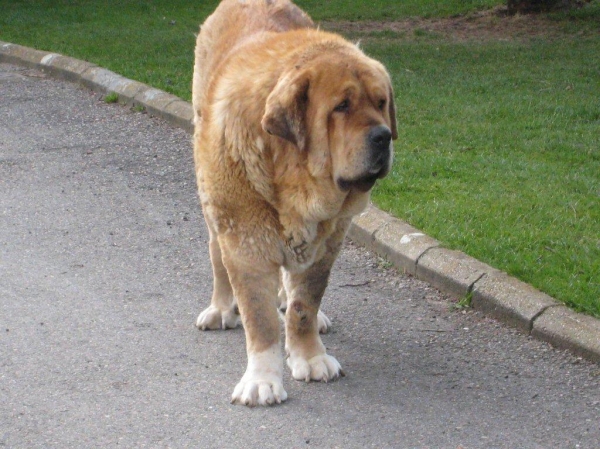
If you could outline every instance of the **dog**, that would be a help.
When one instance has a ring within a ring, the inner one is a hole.
[[[279,404],[288,398],[282,382],[283,368],[278,307],[285,301],[285,352],[294,380],[327,382],[344,375],[338,360],[327,353],[318,332],[326,332],[331,323],[319,309],[333,264],[338,254],[353,216],[365,209],[373,185],[390,171],[397,132],[393,89],[387,69],[342,37],[316,29],[308,15],[288,0],[224,0],[202,25],[196,43],[193,83],[194,135],[194,157],[200,201],[210,236],[209,244],[214,280],[211,305],[200,314],[195,325],[202,330],[235,328],[241,322],[245,331],[248,367],[233,392],[231,402],[250,406]]]

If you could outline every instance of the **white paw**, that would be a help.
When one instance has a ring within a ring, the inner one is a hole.
[[[231,403],[236,404],[240,404],[252,407],[258,405],[268,405],[279,404],[287,399],[287,394],[283,387],[282,380],[282,373],[283,365],[279,346],[277,345],[262,353],[249,355],[248,367],[245,374],[235,388],[232,396]]]
[[[290,356],[286,362],[292,371],[292,377],[297,380],[303,380],[307,382],[311,380],[326,382],[345,375],[339,362],[332,356],[325,353],[315,356],[308,360],[301,357],[294,357]]]
[[[332,324],[329,318],[320,310],[319,310],[317,315],[318,329],[319,333],[324,334],[326,334],[329,330],[332,325]]]
[[[232,396],[231,403],[244,405],[252,407],[258,405],[268,405],[279,404],[287,399],[287,394],[283,387],[282,380],[278,376],[272,375],[266,375],[253,377],[245,375],[235,388]]]
[[[240,322],[240,318],[233,309],[222,312],[216,307],[211,305],[202,312],[201,312],[196,321],[196,325],[199,329],[204,330],[227,329],[237,327]]]

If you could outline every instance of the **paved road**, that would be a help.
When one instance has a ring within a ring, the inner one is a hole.
[[[245,366],[243,330],[201,333],[193,325],[196,315],[209,301],[211,282],[206,233],[196,197],[189,135],[146,115],[99,101],[98,95],[45,77],[38,72],[0,63],[0,447],[21,448],[198,447],[223,448],[600,448],[600,367],[519,334],[473,312],[450,311],[450,301],[428,285],[397,273],[348,242],[334,272],[323,308],[334,322],[334,332],[323,338],[331,353],[340,360],[348,376],[331,384],[304,384],[284,376],[289,402],[279,407],[250,409],[229,404],[229,397]]]

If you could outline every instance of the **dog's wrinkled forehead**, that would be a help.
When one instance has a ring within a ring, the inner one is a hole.
[[[346,58],[337,60],[334,59],[326,63],[321,65],[314,75],[314,86],[320,96],[325,93],[330,97],[337,99],[340,97],[358,97],[363,96],[372,97],[373,102],[380,97],[386,98],[387,93],[389,90],[389,82],[384,70],[379,70],[379,67],[373,65],[369,60],[365,61],[356,60],[356,58]]]
[[[389,77],[381,64],[367,57],[359,49],[345,47],[332,50],[326,46],[320,46],[320,52],[312,51],[310,57],[304,56],[282,74],[266,100],[265,111],[261,123],[263,130],[290,142],[302,150],[306,148],[307,138],[317,125],[317,130],[323,124],[314,124],[336,113],[337,117],[351,118],[355,121],[354,128],[370,126],[375,123],[394,117],[393,95]],[[394,137],[395,130],[392,119],[391,124]]]

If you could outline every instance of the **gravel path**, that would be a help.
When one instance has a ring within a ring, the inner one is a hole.
[[[35,71],[0,63],[0,447],[21,448],[137,447],[384,448],[597,448],[600,437],[600,366],[558,351],[470,311],[451,310],[452,302],[428,285],[400,273],[348,242],[334,270],[323,308],[335,325],[332,333],[323,338],[329,352],[341,362],[347,377],[329,384],[304,384],[284,375],[289,401],[279,407],[250,409],[229,404],[230,395],[245,366],[243,330],[200,332],[193,326],[196,315],[209,302],[211,282],[206,233],[196,195],[189,134],[143,114],[99,101],[98,95],[49,78]]]

